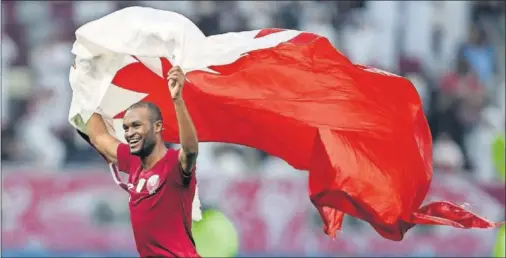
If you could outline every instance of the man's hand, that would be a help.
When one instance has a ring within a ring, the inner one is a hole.
[[[173,66],[168,73],[168,86],[171,94],[172,100],[178,100],[182,98],[182,90],[184,86],[185,78],[185,76],[183,72],[179,66]]]

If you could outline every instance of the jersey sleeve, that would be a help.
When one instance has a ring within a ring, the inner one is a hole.
[[[120,143],[117,148],[117,162],[118,170],[128,174],[130,172],[131,160],[131,156],[129,146],[126,144]]]
[[[194,166],[190,175],[186,175],[183,171],[182,167],[179,161],[179,149],[177,150],[173,150],[172,159],[172,167],[174,172],[172,177],[174,181],[180,185],[185,186],[189,186],[190,183],[195,176],[196,166]]]
[[[187,175],[184,173],[180,163],[178,162],[177,161],[178,173],[179,171],[180,184],[182,184],[184,186],[188,186],[194,177],[195,177],[196,165],[193,167],[190,175]]]

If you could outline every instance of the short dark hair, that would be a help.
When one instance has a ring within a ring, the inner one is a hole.
[[[162,113],[161,112],[159,108],[154,104],[150,102],[137,102],[129,107],[127,110],[130,110],[138,108],[144,108],[148,109],[149,113],[150,122],[154,123],[158,121],[163,121]]]

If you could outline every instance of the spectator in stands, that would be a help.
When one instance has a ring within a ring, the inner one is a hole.
[[[434,169],[439,172],[450,173],[456,173],[461,171],[464,167],[464,156],[461,148],[455,141],[451,139],[450,135],[446,133],[441,133],[435,140],[434,144],[433,157]]]
[[[247,22],[246,18],[241,11],[237,8],[237,2],[233,1],[223,1],[218,4],[218,7],[221,13],[225,14],[227,15],[219,15],[219,23],[220,33],[235,31],[243,31],[248,30]],[[270,18],[270,16],[266,16],[267,18],[265,22],[268,26],[262,26],[263,24],[258,27],[255,26],[253,29],[268,27],[272,24]],[[253,3],[264,3],[262,2],[250,2]],[[260,14],[255,17],[261,17]]]
[[[294,2],[280,2],[284,4],[284,5],[276,10],[278,12],[274,15],[275,23],[275,27],[282,28],[299,29],[299,20],[298,16],[301,11],[301,6],[300,2],[296,1],[292,1]]]
[[[60,168],[65,160],[65,146],[61,139],[53,131],[52,117],[51,113],[44,112],[46,111],[45,105],[52,105],[46,102],[50,96],[50,92],[48,91],[38,90],[32,97],[29,106],[29,111],[23,116],[18,119],[18,123],[16,129],[17,135],[23,149],[22,153],[26,156],[23,157],[26,163],[31,163],[39,167],[55,168]]]
[[[1,122],[2,126],[1,129],[2,141],[1,152],[2,160],[15,160],[19,155],[19,146],[16,141],[13,125],[10,120],[12,116],[9,89],[9,74],[12,63],[16,59],[18,50],[15,43],[7,34],[3,33],[1,40],[1,51],[2,55],[1,62],[1,89]]]
[[[483,21],[484,19],[489,20],[492,22],[498,22],[500,14],[504,14],[505,9],[505,5],[504,1],[487,1],[479,0],[477,1],[472,1],[471,18],[473,22]]]
[[[404,76],[409,80],[411,81],[418,93],[422,102],[424,112],[428,114],[430,110],[431,104],[431,90],[432,90],[429,84],[422,74],[416,73],[408,73],[408,74]]]
[[[482,27],[477,24],[473,24],[470,31],[469,38],[468,42],[462,46],[462,54],[469,64],[476,72],[479,79],[481,83],[488,87],[487,91],[491,91],[492,85],[493,87],[496,62],[494,49],[488,40],[487,36],[484,31]]]
[[[215,34],[219,34],[220,30],[219,25],[219,13],[216,6],[210,1],[197,1],[194,2],[197,15],[198,18],[194,21],[195,23],[201,30],[206,36],[214,35]]]
[[[332,25],[332,17],[328,10],[323,3],[318,2],[314,4],[306,4],[310,2],[304,2],[306,3],[301,16],[300,24],[301,30],[310,32],[318,34],[325,37],[336,47],[338,42],[338,35],[335,28]]]
[[[249,171],[251,167],[247,165],[249,165],[246,157],[242,151],[240,147],[233,145],[216,145],[213,151],[215,163],[217,169],[216,172],[220,174],[229,176],[233,177],[238,176],[245,175],[245,173]]]
[[[481,113],[481,119],[477,122],[474,130],[469,134],[467,145],[469,152],[469,156],[475,169],[473,174],[477,180],[485,182],[491,182],[497,178],[497,173],[492,160],[492,149],[491,145],[499,133],[504,133],[504,118],[499,108],[492,106],[487,106]]]
[[[30,57],[30,65],[33,69],[37,84],[34,87],[32,98],[30,112],[21,118],[18,128],[20,138],[23,142],[23,146],[27,146],[26,151],[28,157],[33,157],[37,165],[56,168],[61,167],[64,163],[66,156],[66,146],[63,140],[70,130],[67,119],[71,96],[70,88],[68,80],[68,70],[72,62],[72,56],[69,54],[71,49],[71,42],[65,41],[65,35],[60,34],[59,26],[54,26],[54,32],[48,36],[45,42],[41,42],[37,47],[32,50]]]
[[[503,81],[498,88],[497,93],[495,99],[495,103],[498,107],[501,112],[502,121],[501,125],[502,124],[503,126],[506,119],[505,117],[506,115],[506,82],[504,81]]]
[[[1,120],[2,126],[7,126],[10,117],[9,100],[9,80],[8,82],[9,69],[14,61],[17,57],[18,50],[15,43],[7,34],[3,33],[1,40],[1,51],[2,55],[1,62],[2,62],[1,67],[1,96],[2,107],[1,114]]]
[[[479,80],[478,76],[474,69],[470,66],[469,62],[465,57],[463,52],[458,53],[456,65],[454,70],[448,73],[443,76],[440,82],[440,86],[441,92],[445,97],[452,98],[457,98],[466,96],[475,92],[482,91],[483,87]]]
[[[482,103],[484,97],[482,87],[476,75],[463,56],[458,56],[455,70],[444,76],[440,82],[439,89],[441,90],[435,94],[435,102],[431,111],[430,120],[430,126],[435,139],[443,132],[447,133],[449,137],[458,144],[463,153],[465,168],[471,171],[472,165],[468,156],[465,141],[467,135],[473,122],[478,120],[481,111]],[[465,113],[468,111],[473,113]]]
[[[341,49],[347,56],[353,62],[365,65],[377,65],[375,51],[376,53],[375,35],[376,35],[374,22],[366,15],[357,11],[352,16],[350,13],[348,21],[341,24],[340,41],[341,45]]]

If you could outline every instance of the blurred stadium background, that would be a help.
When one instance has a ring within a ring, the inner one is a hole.
[[[423,101],[433,134],[435,175],[428,199],[451,200],[495,221],[504,220],[505,188],[500,172],[504,173],[504,147],[497,138],[505,132],[505,7],[503,1],[379,1],[316,1],[294,2],[251,1],[247,2],[203,1],[1,1],[2,110],[1,123],[2,189],[2,252],[4,256],[85,256],[96,255],[105,256],[136,255],[129,219],[126,195],[114,183],[99,156],[77,136],[67,121],[71,92],[68,81],[69,68],[73,58],[70,52],[76,27],[121,8],[134,5],[147,6],[179,12],[190,18],[207,35],[269,27],[279,27],[309,31],[325,36],[354,62],[371,65],[408,77],[415,85]],[[409,232],[402,243],[384,240],[365,223],[350,218],[334,242],[323,234],[319,217],[306,196],[306,178],[304,172],[296,171],[284,162],[259,151],[239,146],[211,143],[202,144],[198,162],[201,198],[205,207],[218,209],[232,221],[239,238],[239,255],[352,256],[491,256],[497,230],[461,230],[445,227],[418,227]],[[222,242],[234,242],[219,226],[211,235]]]

